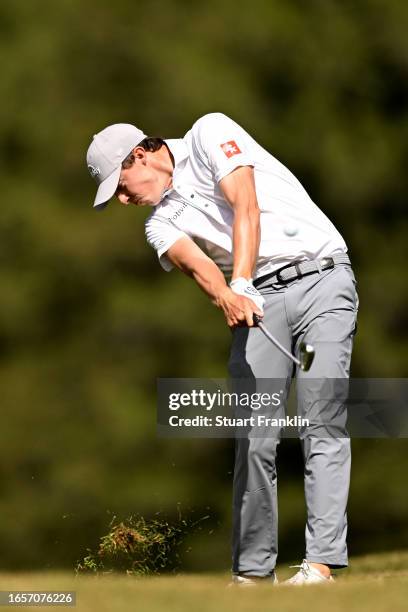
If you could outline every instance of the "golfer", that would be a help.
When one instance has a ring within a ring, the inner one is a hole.
[[[147,242],[156,250],[161,265],[167,272],[175,267],[191,277],[223,312],[233,336],[229,367],[232,378],[285,379],[288,391],[293,374],[301,382],[313,378],[313,384],[297,385],[298,417],[307,418],[319,389],[327,379],[348,379],[358,306],[356,283],[344,240],[335,227],[313,201],[293,174],[234,121],[220,112],[201,116],[182,139],[150,138],[132,124],[117,124],[109,126],[94,136],[87,154],[87,167],[98,185],[94,207],[101,210],[114,195],[123,205],[150,206],[152,211],[145,224]],[[307,430],[299,431],[305,464],[304,483],[307,514],[304,559],[288,584],[330,583],[331,569],[347,567],[347,503],[350,473],[350,442],[345,429],[340,427],[337,435],[322,437],[309,435]],[[239,585],[250,586],[261,580],[276,582],[275,569],[278,547],[277,479],[275,461],[279,437],[236,438],[233,496],[233,582]],[[265,325],[286,349],[296,354],[302,341],[313,345],[317,354],[309,373],[298,368],[254,326],[254,315],[262,317]]]

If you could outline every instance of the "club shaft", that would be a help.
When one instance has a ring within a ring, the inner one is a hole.
[[[257,325],[268,339],[284,354],[290,359],[298,366],[301,366],[301,362],[281,344],[279,342],[266,328],[262,322],[258,321]]]

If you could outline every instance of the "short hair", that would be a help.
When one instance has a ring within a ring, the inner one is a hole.
[[[146,151],[153,152],[158,151],[164,144],[165,146],[165,142],[162,138],[156,137],[147,137],[136,146],[142,147]],[[135,157],[132,151],[122,162],[122,169],[128,169],[133,165],[135,161]]]

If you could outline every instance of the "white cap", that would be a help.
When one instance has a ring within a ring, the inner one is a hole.
[[[87,164],[89,172],[99,185],[93,206],[99,209],[103,209],[116,191],[120,176],[121,170],[121,165],[124,160],[131,152],[146,136],[141,130],[130,124],[115,124],[109,126],[94,136],[87,152]]]

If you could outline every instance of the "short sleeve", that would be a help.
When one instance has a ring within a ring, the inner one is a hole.
[[[154,216],[147,217],[145,224],[145,233],[147,241],[156,251],[161,265],[165,271],[169,272],[173,269],[173,265],[165,254],[170,247],[180,238],[188,236],[183,232],[175,227],[166,219]]]
[[[213,172],[216,181],[218,182],[236,168],[240,166],[254,166],[254,160],[250,150],[250,137],[237,123],[222,113],[211,113],[200,118],[194,125],[192,129],[192,136],[197,149],[203,156]]]

